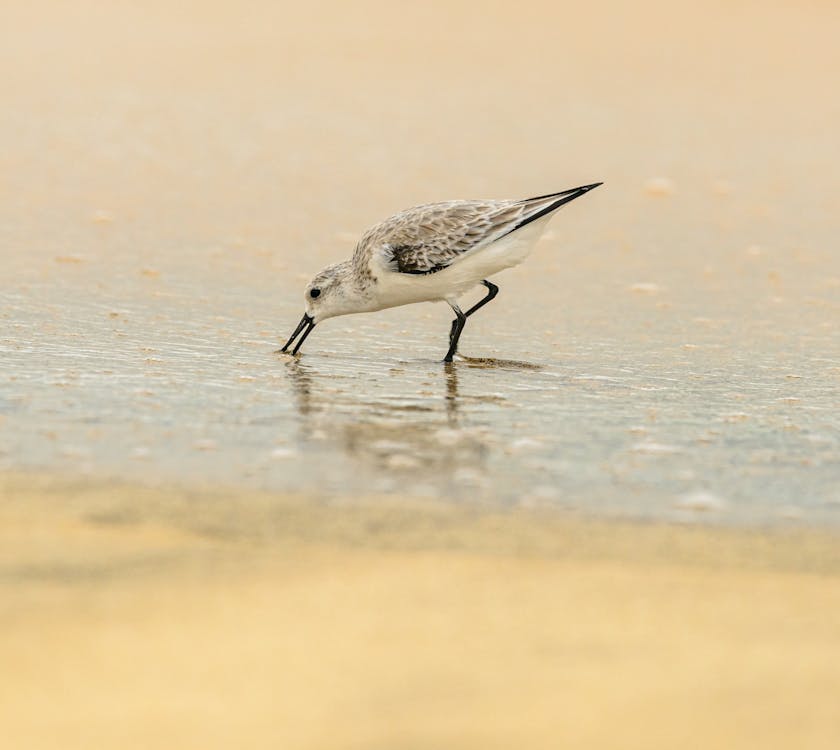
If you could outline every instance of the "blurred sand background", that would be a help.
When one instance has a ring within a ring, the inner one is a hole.
[[[130,3],[5,2],[0,25],[0,272],[3,286],[3,389],[0,393],[0,665],[0,717],[5,743],[14,748],[149,747],[419,748],[424,747],[837,747],[840,737],[840,581],[836,548],[840,285],[839,8],[832,3],[528,3]],[[530,263],[504,276],[503,295],[464,336],[468,351],[536,363],[538,371],[459,368],[457,380],[440,376],[434,360],[449,323],[442,310],[401,310],[317,331],[296,370],[267,355],[298,318],[304,279],[347,253],[363,228],[406,205],[455,197],[523,197],[599,180],[608,184],[565,212]],[[616,523],[555,511],[622,507],[662,520],[676,495],[700,487],[715,491],[698,515],[713,516],[721,496],[745,529]],[[401,437],[453,485],[414,487],[410,465],[386,466],[358,445]],[[441,427],[470,434],[469,451],[428,444]],[[526,432],[541,414],[564,437],[555,455],[546,436]],[[523,435],[538,454],[506,463],[504,446]],[[452,454],[471,462],[467,475],[445,463]]]
[[[575,746],[604,748],[701,747],[834,748],[840,727],[836,700],[840,670],[840,564],[836,536],[813,531],[755,532],[635,525],[564,519],[538,512],[495,513],[367,498],[351,506],[249,493],[197,493],[55,483],[7,475],[3,485],[1,565],[3,590],[0,698],[5,741],[15,748],[159,747],[486,748]]]

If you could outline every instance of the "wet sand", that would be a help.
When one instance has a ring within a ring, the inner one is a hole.
[[[836,700],[840,685],[840,558],[835,537],[814,532],[758,532],[607,523],[524,512],[495,513],[411,505],[377,497],[353,504],[317,504],[286,496],[94,486],[6,476],[2,487],[0,566],[2,613],[0,713],[6,743],[15,748],[156,747],[414,748],[699,747],[834,748],[840,731]]]
[[[840,111],[829,91],[840,76],[837,8],[821,5],[741,3],[678,9],[657,0],[640,4],[533,3],[541,22],[505,4],[450,2],[399,11],[384,2],[288,8],[284,3],[255,2],[248,13],[224,2],[185,4],[17,3],[0,32],[0,79],[7,115],[0,120],[0,260],[3,270],[0,414],[0,469],[331,495],[399,492],[416,500],[550,507],[619,517],[669,519],[695,515],[723,524],[840,523],[840,339],[839,174],[835,159]],[[600,180],[604,186],[562,210],[526,264],[499,275],[500,296],[469,321],[456,367],[441,368],[451,314],[446,305],[422,305],[326,321],[310,338],[299,363],[273,354],[300,318],[304,283],[324,265],[347,257],[364,228],[409,205],[458,197],[524,197]]]
[[[710,3],[692,9],[664,2],[423,3],[146,2],[36,1],[5,3],[0,36],[0,718],[4,746],[35,749],[88,747],[477,748],[837,747],[840,734],[840,567],[836,531],[840,518],[840,300],[839,9],[828,3]],[[319,325],[299,361],[273,354],[300,316],[303,285],[320,267],[348,256],[365,227],[408,205],[460,197],[524,197],[602,180],[606,185],[562,211],[526,264],[499,276],[500,296],[468,325],[455,366],[440,365],[451,315],[443,306],[416,306]]]

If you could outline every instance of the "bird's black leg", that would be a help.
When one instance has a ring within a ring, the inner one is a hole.
[[[500,287],[484,279],[481,283],[488,288],[488,294],[481,300],[470,308],[463,314],[464,318],[468,317],[493,299],[498,293]],[[454,345],[457,347],[456,329],[459,336],[464,324],[460,323],[457,317],[452,323],[449,336],[450,346],[450,355],[454,354],[453,343],[453,339],[455,339]],[[451,361],[451,355],[450,358],[444,361]]]
[[[457,317],[453,322],[450,334],[450,344],[449,349],[444,359],[444,362],[452,362],[453,356],[457,349],[458,341],[466,321],[466,316],[455,303],[449,302]]]
[[[468,317],[493,299],[498,293],[499,287],[491,282],[484,280],[481,283],[488,288],[488,293],[484,298],[474,305],[465,313],[465,317]]]

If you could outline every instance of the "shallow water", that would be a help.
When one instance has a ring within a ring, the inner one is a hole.
[[[731,35],[719,35],[714,13],[680,19],[669,42],[623,32],[622,12],[605,24],[596,12],[576,8],[577,32],[536,28],[497,9],[476,21],[467,5],[452,4],[454,20],[470,17],[469,57],[457,47],[464,26],[442,27],[420,10],[414,24],[395,26],[387,5],[371,4],[364,21],[336,5],[330,21],[268,5],[248,20],[223,7],[184,19],[154,5],[141,20],[129,8],[98,10],[94,33],[74,14],[52,7],[68,34],[54,39],[29,9],[17,9],[5,54],[29,50],[2,73],[10,114],[0,124],[5,182],[0,187],[0,252],[3,262],[0,416],[0,468],[300,491],[317,497],[393,493],[466,503],[536,505],[600,514],[749,523],[840,521],[840,213],[837,159],[838,105],[823,87],[840,73],[834,9],[762,8],[766,30],[747,13],[725,14]],[[500,297],[469,322],[461,344],[469,359],[442,365],[450,316],[446,307],[428,305],[328,321],[312,333],[298,361],[274,353],[300,318],[305,280],[327,263],[346,257],[367,225],[411,204],[457,197],[526,197],[597,180],[607,184],[561,211],[527,264],[499,276]],[[570,53],[583,54],[587,29],[606,41],[571,76],[555,78]],[[521,54],[499,61],[497,43],[510,22]],[[434,59],[419,57],[418,23],[442,45]],[[780,28],[797,28],[781,49],[770,42]],[[646,13],[668,16],[668,7],[650,3]],[[551,3],[558,22],[572,8]],[[537,45],[541,66],[524,53]]]
[[[524,270],[492,314],[469,328],[462,348],[490,356],[441,364],[448,320],[444,306],[413,307],[387,314],[330,321],[312,334],[302,357],[275,354],[277,328],[295,321],[293,283],[279,305],[270,293],[255,293],[245,306],[248,287],[180,283],[164,294],[165,282],[138,280],[135,288],[82,300],[90,280],[67,280],[64,272],[47,287],[53,300],[44,302],[37,284],[18,291],[4,307],[14,333],[2,340],[8,376],[3,393],[2,465],[139,479],[251,486],[325,494],[393,493],[448,498],[454,502],[546,505],[586,511],[676,518],[706,511],[707,517],[762,522],[782,517],[833,522],[839,518],[840,420],[836,406],[838,370],[823,348],[790,352],[785,341],[768,335],[761,346],[739,351],[728,318],[694,324],[690,337],[674,331],[672,311],[658,312],[664,323],[631,336],[629,320],[610,324],[624,333],[588,337],[559,320],[565,309],[544,300],[535,307],[547,310],[536,326],[526,311],[534,304],[532,281]],[[546,331],[552,323],[565,329],[563,339]],[[649,305],[626,292],[629,307]],[[198,294],[214,301],[196,305]],[[89,268],[71,269],[83,278]]]

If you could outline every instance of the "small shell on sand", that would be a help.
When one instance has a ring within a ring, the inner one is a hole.
[[[682,450],[677,446],[652,442],[641,442],[632,446],[632,450],[637,453],[652,455],[667,455],[679,453]]]
[[[100,209],[93,212],[91,216],[91,222],[98,224],[109,224],[114,222],[114,216],[109,212],[105,210]]]
[[[703,491],[695,491],[681,495],[675,500],[674,505],[677,509],[699,512],[712,512],[724,510],[727,504],[722,498],[709,492]]]
[[[434,433],[435,440],[439,445],[446,446],[453,446],[464,440],[464,434],[459,430],[448,428],[441,428]]]
[[[658,284],[650,282],[641,282],[632,284],[628,288],[629,290],[636,293],[651,295],[658,294],[661,290],[661,288]]]
[[[532,452],[543,447],[543,443],[541,441],[527,437],[523,437],[515,440],[509,446],[510,451],[517,453]]]
[[[655,196],[665,196],[673,194],[675,190],[675,186],[673,181],[666,177],[654,177],[649,179],[645,183],[645,191],[648,195]]]
[[[729,423],[736,423],[745,421],[749,419],[749,414],[742,412],[735,412],[726,414],[721,417],[722,421]]]
[[[386,464],[389,469],[396,470],[410,470],[420,468],[420,462],[415,458],[407,454],[395,454],[390,456],[386,460]]]

